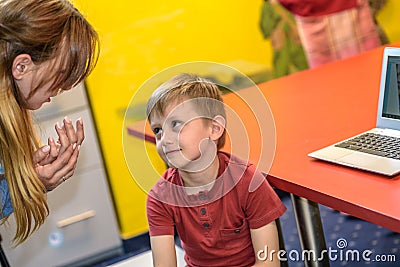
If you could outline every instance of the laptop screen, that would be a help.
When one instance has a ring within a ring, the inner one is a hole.
[[[388,56],[387,61],[386,79],[385,84],[384,97],[382,111],[382,117],[393,119],[400,119],[400,60],[400,56]]]

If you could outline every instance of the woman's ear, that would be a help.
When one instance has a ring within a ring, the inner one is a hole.
[[[224,132],[226,124],[226,122],[225,118],[220,115],[216,115],[211,121],[211,130],[210,139],[212,139],[214,141],[218,140],[222,135]]]
[[[30,70],[34,64],[29,54],[19,54],[14,60],[12,66],[12,72],[14,79],[18,80],[22,79],[24,74],[30,71]]]

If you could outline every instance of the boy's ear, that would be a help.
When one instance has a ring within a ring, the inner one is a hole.
[[[19,54],[14,60],[12,66],[12,72],[14,79],[18,80],[22,79],[24,74],[30,71],[31,67],[34,65],[30,55],[28,54]]]
[[[226,124],[226,122],[225,118],[219,115],[216,115],[211,121],[211,130],[210,139],[212,139],[214,141],[218,140],[222,135],[224,132]]]

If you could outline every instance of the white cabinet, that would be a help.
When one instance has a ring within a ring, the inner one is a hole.
[[[94,125],[84,87],[81,85],[53,99],[50,104],[46,104],[39,110],[35,112],[35,119],[39,134],[43,142],[47,144],[47,137],[52,136],[57,140],[57,135],[54,128],[56,121],[62,123],[63,117],[68,116],[74,123],[80,116],[84,122],[85,140],[81,147],[78,161],[74,176],[69,179],[53,191],[48,193],[48,199],[50,214],[43,226],[21,245],[15,248],[11,248],[11,240],[15,232],[14,221],[11,215],[9,224],[0,226],[0,231],[3,238],[2,246],[11,266],[26,267],[75,266],[80,266],[104,258],[117,255],[122,252],[122,243],[120,238],[111,196]]]

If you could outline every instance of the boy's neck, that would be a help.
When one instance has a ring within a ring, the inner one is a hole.
[[[212,187],[217,177],[219,168],[219,160],[218,156],[216,156],[210,166],[200,172],[188,172],[180,170],[179,171],[183,181],[184,185],[187,189],[189,194],[194,194],[201,191],[210,190]]]

